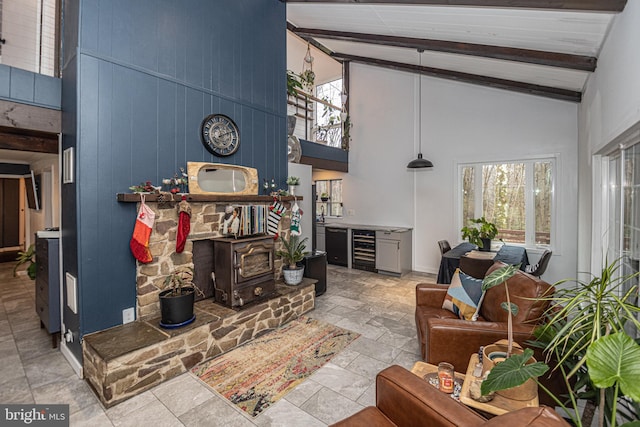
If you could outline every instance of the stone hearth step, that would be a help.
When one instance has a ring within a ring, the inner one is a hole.
[[[276,283],[276,292],[266,299],[249,304],[239,310],[224,307],[210,299],[196,302],[195,309],[196,319],[193,323],[177,329],[164,329],[159,326],[160,317],[140,320],[83,336],[84,375],[96,394],[107,408],[149,389],[188,370],[202,361],[215,357],[288,322],[313,309],[315,302],[315,280],[306,277],[299,286],[288,286],[283,283]]]

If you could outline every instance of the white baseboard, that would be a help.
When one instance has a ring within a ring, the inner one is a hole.
[[[59,344],[60,350],[62,354],[68,362],[76,374],[82,379],[83,377],[83,367],[81,363],[77,360],[73,354],[68,348],[63,340],[61,340]]]

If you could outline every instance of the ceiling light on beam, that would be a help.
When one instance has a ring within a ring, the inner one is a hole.
[[[422,118],[421,114],[422,96],[422,75],[418,73],[418,98],[418,136],[419,148],[418,157],[408,163],[407,168],[412,169],[420,169],[433,167],[433,163],[425,158],[424,160],[421,150],[421,144],[422,140],[421,129]],[[418,49],[419,57],[419,62],[421,68],[422,66],[422,53],[425,51],[422,49]]]

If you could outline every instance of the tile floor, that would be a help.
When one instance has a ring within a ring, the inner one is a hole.
[[[238,410],[187,373],[111,408],[105,410],[84,381],[78,378],[59,351],[52,349],[50,336],[42,329],[34,309],[35,282],[24,276],[12,277],[13,263],[2,263],[0,270],[0,403],[64,403],[70,405],[70,426],[250,426],[324,426],[342,419],[375,402],[375,374],[393,363],[410,369],[420,357],[414,324],[415,284],[422,282],[436,283],[433,275],[411,273],[399,278],[329,265],[327,292],[316,299],[316,308],[307,315],[359,333],[361,337],[274,405],[253,419]]]

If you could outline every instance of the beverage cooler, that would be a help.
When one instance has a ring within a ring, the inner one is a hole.
[[[353,229],[352,232],[352,268],[368,271],[376,272],[376,233],[372,230]]]

